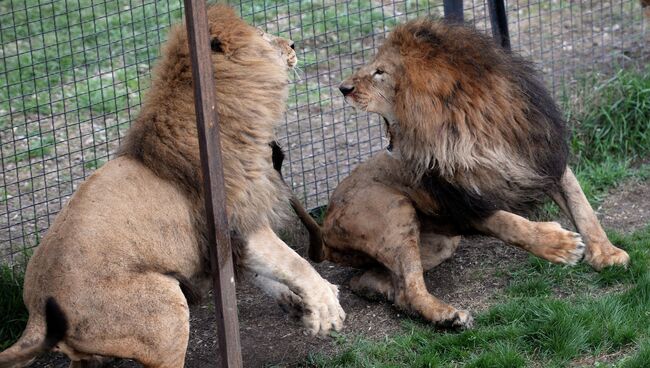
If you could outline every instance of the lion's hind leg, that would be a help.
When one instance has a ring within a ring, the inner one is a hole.
[[[425,272],[437,266],[452,256],[460,243],[461,237],[459,236],[450,237],[432,232],[428,232],[422,231],[420,235],[420,250],[422,265]]]
[[[469,313],[458,309],[439,300],[429,293],[424,282],[423,269],[420,246],[420,222],[412,202],[408,197],[394,187],[370,180],[356,180],[341,184],[331,199],[330,208],[324,223],[325,242],[328,248],[341,250],[341,254],[363,254],[365,258],[374,261],[364,266],[366,272],[350,280],[350,287],[359,294],[373,298],[382,297],[393,301],[397,307],[439,325],[451,327],[471,327],[472,319]],[[427,266],[438,263],[445,252],[439,253],[439,240],[444,238],[436,238],[434,242],[427,241],[424,251]],[[445,246],[454,245],[453,241]]]
[[[475,225],[479,230],[496,237],[507,243],[520,247],[540,257],[555,263],[574,265],[584,257],[585,245],[582,241],[580,234],[564,229],[556,222],[534,222],[512,213],[504,211],[499,211]]]
[[[63,342],[57,346],[74,361],[70,367],[98,367],[108,357],[126,358],[135,360],[148,368],[183,368],[189,336],[189,307],[178,281],[172,277],[155,272],[136,272],[128,274],[122,274],[113,278],[89,281],[87,287],[95,286],[87,292],[70,295],[69,299],[58,298],[70,322],[70,332]],[[73,309],[65,306],[85,306]]]
[[[394,301],[395,290],[391,273],[384,267],[377,265],[350,279],[349,285],[353,292],[368,299],[373,300],[384,299],[390,301]],[[423,270],[427,271],[435,267],[451,257],[457,248],[460,242],[460,236],[451,237],[431,232],[422,232],[420,235],[420,256]]]
[[[379,300],[384,299],[390,301],[394,301],[394,290],[392,277],[389,271],[382,267],[374,267],[361,273],[351,278],[349,282],[350,289],[356,294],[370,300]]]
[[[560,182],[561,192],[551,193],[551,196],[563,211],[572,221],[584,239],[587,245],[585,257],[586,261],[596,270],[600,270],[605,267],[613,265],[627,265],[629,261],[629,256],[625,251],[614,246],[608,239],[586,197],[583,192],[577,179],[568,166]]]

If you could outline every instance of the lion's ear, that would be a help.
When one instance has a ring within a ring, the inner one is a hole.
[[[223,51],[222,44],[220,40],[216,37],[213,37],[211,40],[211,50],[214,52],[222,53]]]

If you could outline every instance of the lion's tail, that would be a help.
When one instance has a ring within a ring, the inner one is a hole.
[[[325,258],[324,242],[320,225],[319,225],[305,209],[295,195],[292,195],[290,200],[292,207],[300,220],[307,229],[309,233],[310,241],[308,252],[309,259],[315,262],[322,262]]]
[[[300,220],[307,229],[310,237],[310,245],[308,251],[309,259],[315,262],[321,262],[325,260],[324,245],[321,229],[319,225],[309,214],[304,208],[293,192],[292,191],[290,201],[291,205]],[[269,144],[272,149],[272,160],[273,166],[280,176],[280,177],[284,183],[284,179],[282,173],[282,166],[285,156],[277,141],[273,141]]]
[[[24,367],[40,354],[50,350],[65,337],[68,327],[68,322],[62,310],[53,297],[47,299],[45,306],[45,328],[46,332],[44,337],[39,336],[43,330],[32,326],[28,325],[22,337],[13,345],[4,351],[0,353],[0,368],[13,368]]]

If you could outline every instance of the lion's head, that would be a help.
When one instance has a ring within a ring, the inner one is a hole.
[[[266,223],[277,223],[288,200],[285,187],[272,167],[270,142],[276,140],[275,127],[282,122],[289,88],[289,69],[297,63],[292,41],[269,35],[246,23],[229,6],[215,5],[208,8],[209,34],[203,42],[209,42],[215,82],[215,107],[218,113],[229,219],[230,225],[242,235]],[[121,149],[122,153],[137,158],[161,177],[175,182],[200,205],[203,189],[195,115],[194,92],[188,38],[185,25],[177,25],[171,29],[161,56],[154,69],[152,84],[147,94],[137,121],[133,124]]]
[[[523,166],[535,165],[532,170],[550,174],[555,164],[544,161],[547,157],[533,157],[540,153],[530,148],[530,139],[536,140],[534,145],[557,148],[564,144],[564,122],[554,103],[537,77],[531,65],[521,58],[500,48],[491,38],[468,27],[425,18],[408,22],[395,28],[378,51],[374,60],[343,81],[339,87],[347,102],[362,110],[381,114],[387,123],[392,153],[410,166],[417,178],[434,168],[443,177],[452,178],[459,173],[492,168],[500,172],[508,166],[510,175],[531,176],[531,172],[523,172],[516,160],[524,161]]]
[[[258,27],[257,29],[260,36],[276,48],[280,53],[282,59],[286,61],[287,66],[290,70],[297,66],[298,60],[297,55],[295,51],[294,43],[292,40],[270,34],[266,32],[262,29]]]
[[[240,96],[259,94],[259,105],[268,107],[277,121],[281,120],[281,115],[284,111],[284,105],[277,102],[286,100],[288,92],[288,67],[292,69],[296,62],[294,50],[288,51],[287,46],[293,45],[292,41],[268,34],[248,24],[237,15],[231,7],[224,5],[216,5],[208,7],[209,37],[211,56],[216,82],[218,100],[228,101]],[[191,61],[189,55],[188,38],[184,23],[172,28],[163,50],[163,54],[154,71],[154,85],[169,87],[173,85],[186,85],[191,82]],[[238,91],[232,91],[231,81],[237,81]],[[220,113],[229,114],[225,107]]]

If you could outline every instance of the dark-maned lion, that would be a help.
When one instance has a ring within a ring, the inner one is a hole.
[[[451,256],[458,244],[460,235],[479,233],[492,235],[552,262],[574,264],[584,257],[596,270],[612,264],[628,264],[627,252],[612,246],[567,164],[568,151],[566,122],[529,62],[496,46],[492,39],[468,27],[420,18],[397,27],[380,48],[374,60],[341,83],[340,89],[348,102],[362,110],[380,114],[385,120],[390,141],[387,151],[362,164],[340,184],[332,196],[323,227],[324,249],[309,252],[330,260],[367,269],[365,273],[351,280],[351,287],[361,293],[379,294],[395,302],[397,306],[442,325],[465,326],[472,324],[470,315],[438,300],[427,291],[422,273]],[[579,234],[565,230],[556,222],[532,222],[521,216],[546,195],[550,196],[573,221]]]
[[[21,367],[46,350],[61,351],[71,358],[73,367],[89,367],[106,357],[132,358],[149,367],[183,367],[189,333],[188,300],[195,288],[203,292],[210,285],[200,165],[194,106],[191,67],[185,26],[177,26],[171,31],[140,114],[130,131],[119,157],[108,162],[81,185],[58,216],[29,262],[25,275],[24,300],[29,312],[27,327],[19,341],[0,355],[0,368]],[[302,321],[313,334],[341,328],[345,315],[337,300],[337,289],[318,275],[312,267],[278,238],[270,227],[281,219],[289,206],[290,193],[273,166],[271,142],[275,139],[274,128],[281,120],[288,91],[288,67],[295,63],[295,54],[285,52],[288,42],[259,32],[239,19],[229,7],[217,6],[209,8],[210,35],[221,133],[228,216],[234,234],[239,241],[234,244],[241,268],[253,274],[255,282],[282,303],[297,304],[303,313]]]

